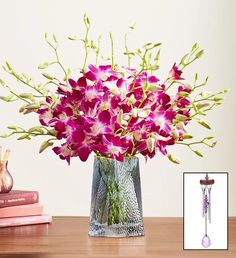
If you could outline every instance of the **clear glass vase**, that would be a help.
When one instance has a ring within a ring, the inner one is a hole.
[[[140,181],[139,162],[138,158],[125,158],[124,162],[120,162],[115,160],[95,155],[92,187],[92,192],[89,233],[90,236],[113,237],[144,236],[144,230],[142,212],[141,187]]]

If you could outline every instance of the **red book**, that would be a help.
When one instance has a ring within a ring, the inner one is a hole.
[[[29,216],[38,215],[42,215],[43,213],[43,206],[38,203],[34,203],[36,204],[32,204],[16,206],[1,208],[0,211],[0,218],[14,217]]]
[[[14,206],[30,204],[37,203],[39,199],[39,195],[37,191],[31,191],[17,190],[13,190],[8,193],[0,193],[0,208]]]
[[[0,228],[5,227],[18,226],[27,225],[42,224],[47,223],[51,223],[52,221],[52,217],[48,215],[41,215],[39,216],[32,216],[22,217],[4,218],[0,218]]]

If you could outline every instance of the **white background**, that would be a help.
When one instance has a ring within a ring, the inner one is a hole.
[[[75,79],[83,61],[83,51],[78,42],[69,42],[66,37],[72,35],[84,36],[83,16],[85,12],[90,16],[92,25],[91,37],[96,39],[99,34],[103,34],[103,49],[105,57],[110,53],[109,32],[113,31],[115,43],[115,61],[121,64],[126,64],[126,59],[122,56],[123,50],[123,37],[130,24],[136,23],[136,31],[129,36],[130,47],[134,49],[149,41],[162,42],[159,78],[164,79],[173,63],[181,58],[191,47],[197,41],[205,51],[204,57],[185,72],[184,76],[192,83],[195,72],[199,72],[201,79],[209,75],[209,90],[216,91],[223,88],[231,88],[230,92],[226,97],[224,104],[213,112],[209,113],[208,120],[213,129],[209,131],[198,125],[193,126],[189,132],[195,135],[196,140],[208,135],[214,135],[219,142],[214,150],[203,147],[198,148],[206,155],[203,159],[197,156],[182,146],[171,147],[169,151],[182,161],[181,165],[172,164],[160,154],[146,164],[142,157],[140,161],[142,181],[143,208],[145,216],[182,216],[182,171],[230,171],[230,203],[229,210],[231,216],[236,215],[236,197],[235,148],[236,144],[235,129],[235,113],[236,108],[235,95],[236,25],[236,1],[232,0],[178,0],[129,1],[87,0],[33,0],[9,1],[1,1],[0,30],[1,39],[0,44],[0,64],[7,60],[18,70],[31,74],[36,82],[45,81],[36,68],[40,62],[52,59],[53,54],[44,41],[44,32],[55,33],[60,41],[62,59],[65,65],[72,67]],[[41,140],[36,138],[30,142],[26,141],[18,142],[15,137],[10,139],[0,140],[0,144],[12,149],[12,155],[9,164],[9,169],[15,178],[15,189],[32,189],[40,191],[40,200],[45,206],[45,212],[54,215],[89,215],[93,156],[84,164],[77,159],[73,160],[70,168],[49,149],[39,156],[38,151]],[[18,114],[19,104],[15,103],[11,104],[0,102],[0,132],[5,134],[7,125],[17,124],[27,128],[35,124],[37,117],[33,115],[28,117]],[[10,85],[16,89],[22,87],[11,80],[0,71],[0,76],[7,80]],[[0,87],[0,95],[5,93]]]
[[[184,249],[205,249],[201,244],[203,236],[205,235],[205,217],[202,217],[202,191],[200,183],[200,179],[204,179],[206,174],[190,174],[186,173],[184,176]],[[211,192],[211,223],[208,222],[207,227],[207,233],[210,238],[211,242],[209,249],[227,249],[227,174],[225,173],[219,174],[213,173],[209,173],[209,178],[215,180],[215,184],[213,184]]]

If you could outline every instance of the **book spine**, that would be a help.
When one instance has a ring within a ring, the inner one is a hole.
[[[39,199],[39,195],[37,191],[33,192],[18,193],[13,195],[5,196],[4,197],[0,195],[0,208],[15,206],[29,204],[37,203]]]
[[[0,221],[0,228],[7,227],[17,226],[28,225],[40,224],[51,223],[52,221],[52,217],[48,215],[42,215],[40,216],[29,216],[25,217],[9,218],[1,218]]]
[[[43,213],[43,206],[38,203],[36,203],[34,204],[22,205],[9,207],[5,207],[0,209],[0,218],[16,217],[20,217],[38,215],[42,215]]]

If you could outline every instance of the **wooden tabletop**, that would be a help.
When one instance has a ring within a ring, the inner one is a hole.
[[[229,218],[229,250],[226,251],[222,250],[217,251],[211,250],[189,251],[183,249],[183,227],[181,218],[144,218],[145,228],[145,237],[115,238],[96,238],[87,236],[88,226],[88,217],[54,217],[52,225],[37,225],[6,228],[0,229],[0,257],[17,258],[64,258],[87,257],[99,257],[103,258],[122,257],[133,257],[137,258],[141,257],[170,258],[181,257],[185,258],[198,257],[215,258],[236,257],[236,218]]]

